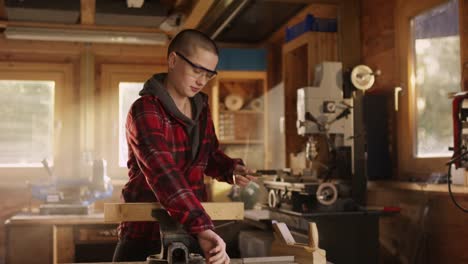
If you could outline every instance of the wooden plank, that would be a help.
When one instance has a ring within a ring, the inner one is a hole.
[[[9,54],[22,53],[47,54],[54,55],[63,55],[80,56],[87,49],[94,53],[95,56],[122,57],[127,57],[129,61],[132,57],[153,58],[153,61],[159,61],[166,56],[167,51],[167,47],[158,45],[143,45],[108,44],[96,43],[90,44],[71,42],[36,41],[16,40],[7,39],[0,37],[0,52]],[[123,58],[122,61],[126,61]]]
[[[309,228],[308,232],[309,240],[309,247],[312,248],[319,248],[319,235],[316,223],[312,222],[309,222]]]
[[[326,251],[322,249],[313,250],[306,246],[288,245],[282,243],[275,239],[272,244],[271,251],[271,256],[278,256],[291,255],[295,257],[295,261],[300,264],[327,264],[326,257]]]
[[[0,36],[0,52],[11,54],[18,53],[41,53],[57,55],[79,55],[81,50],[84,46],[81,44],[69,42],[62,42],[40,41],[10,40]]]
[[[462,84],[463,86],[461,90],[468,91],[468,0],[459,0],[459,17],[460,28],[460,45],[462,72],[462,80],[463,80]],[[468,176],[466,179],[465,185],[468,185]]]
[[[343,69],[348,69],[357,65],[361,62],[361,53],[360,20],[360,0],[342,0],[338,13],[339,13],[339,25],[338,23],[339,33],[338,31],[340,44],[339,48],[340,56],[340,60],[343,64]]]
[[[0,0],[0,19],[3,20],[7,20],[7,14],[5,4],[5,0]]]
[[[94,25],[95,23],[96,0],[81,0],[81,24],[86,25]]]
[[[53,225],[53,264],[64,263],[69,263],[74,262],[75,256],[75,248],[73,230],[73,226],[59,226]]]
[[[395,181],[391,181],[381,182],[373,181],[367,183],[368,188],[373,189],[393,189],[406,190],[417,191],[437,193],[448,193],[448,189],[447,184],[435,184],[419,183],[415,183]],[[468,194],[468,186],[452,185],[452,192],[459,194]]]
[[[78,215],[16,215],[10,218],[9,221],[10,225],[18,226],[21,225],[66,225],[76,225],[99,224],[104,224],[104,216],[101,212],[100,214]]]
[[[206,16],[208,11],[214,2],[213,0],[198,0],[197,2],[188,16],[185,21],[183,27],[187,29],[193,28],[193,29],[197,27],[203,18],[204,17]]]
[[[218,79],[227,79],[240,80],[244,79],[249,80],[262,79],[266,79],[266,73],[263,71],[220,71],[217,76]]]
[[[291,233],[289,229],[285,223],[274,223],[273,226],[275,233],[276,234],[277,234],[279,239],[283,242],[288,245],[292,245],[296,244],[296,242]]]
[[[104,206],[104,221],[107,223],[116,223],[124,221],[156,221],[151,215],[152,209],[163,208],[159,203],[106,203]],[[212,220],[242,220],[244,215],[244,204],[239,202],[235,202],[231,203],[202,203],[202,205]]]
[[[6,26],[29,27],[47,28],[56,29],[81,30],[111,31],[124,32],[135,33],[139,32],[144,33],[167,33],[162,30],[156,27],[117,26],[96,25],[76,24],[65,24],[55,23],[37,22],[15,21],[0,21],[0,23],[6,24]]]

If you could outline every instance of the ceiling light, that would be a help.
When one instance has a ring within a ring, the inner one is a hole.
[[[167,43],[168,39],[167,35],[162,33],[117,32],[117,31],[78,30],[45,28],[23,27],[7,27],[4,33],[7,39],[12,39],[31,40],[54,41],[88,42],[89,43],[103,43],[126,44],[149,45],[164,45]]]

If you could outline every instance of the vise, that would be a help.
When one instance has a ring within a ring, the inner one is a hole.
[[[190,251],[199,246],[195,238],[187,233],[180,224],[172,219],[164,209],[159,208],[152,210],[152,216],[159,221],[161,241],[161,249],[159,254],[152,255],[148,256],[147,261],[148,264],[160,264],[164,263],[175,264],[200,264],[205,263],[203,256],[196,253],[190,253]]]

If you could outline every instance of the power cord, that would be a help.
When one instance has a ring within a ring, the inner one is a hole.
[[[447,179],[449,194],[453,203],[462,211],[466,213],[468,213],[468,209],[465,208],[458,203],[455,198],[452,192],[451,185],[452,181],[451,180],[451,165],[465,156],[468,155],[468,151],[466,151],[461,154],[455,157],[454,157],[448,162],[446,164],[448,167],[448,179]]]

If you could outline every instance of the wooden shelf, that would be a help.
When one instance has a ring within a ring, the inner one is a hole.
[[[210,83],[209,88],[213,121],[219,142],[228,156],[233,157],[237,157],[241,156],[250,166],[257,168],[267,168],[270,166],[268,156],[268,109],[267,78],[265,71],[220,71],[217,76]],[[226,97],[230,95],[236,95],[242,97],[243,101],[243,106],[238,110],[233,111],[229,110],[224,106]],[[260,108],[251,108],[247,106],[253,103]],[[254,101],[261,100],[260,104]],[[251,148],[249,151],[249,144]]]
[[[219,143],[222,144],[262,144],[265,142],[262,140],[219,140]]]
[[[220,110],[219,113],[226,114],[259,114],[261,115],[265,113],[263,111],[249,110],[239,110],[235,111],[227,110]]]
[[[438,184],[416,183],[411,182],[391,181],[380,182],[373,181],[375,182],[367,182],[368,189],[374,190],[381,189],[394,189],[403,190],[418,191],[438,193],[448,193],[448,188],[447,184]],[[452,192],[458,194],[468,194],[468,186],[454,185],[452,183]]]

